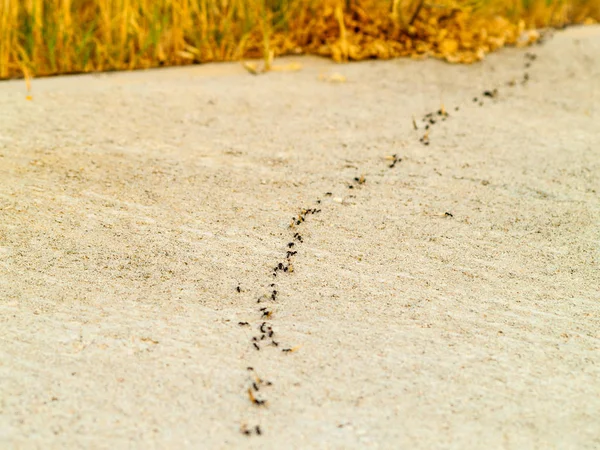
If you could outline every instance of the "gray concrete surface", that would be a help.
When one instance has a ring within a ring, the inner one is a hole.
[[[302,71],[251,76],[236,64],[33,80],[33,101],[26,101],[23,81],[0,82],[0,447],[5,448],[165,448],[600,449],[600,201],[600,27],[572,28],[531,49],[502,51],[471,67],[405,60],[337,65],[324,60],[301,58]],[[443,104],[450,117],[431,126],[428,146],[418,142],[425,132],[421,117]],[[273,267],[283,261],[296,232],[303,237],[294,247],[293,272],[272,274]],[[257,352],[250,341],[264,320],[272,329],[279,348],[263,339]],[[292,230],[287,226],[304,207],[322,209]],[[265,381],[254,395],[268,403],[253,406],[247,393],[257,375]],[[338,71],[347,82],[333,84],[318,77]],[[276,301],[257,304],[257,298],[270,293],[276,283]],[[385,157],[394,154],[403,159],[391,170]],[[525,70],[526,52],[534,52],[538,58]],[[262,436],[242,434],[260,425]],[[266,320],[258,309],[263,305],[273,314]],[[496,99],[481,95],[497,87]]]

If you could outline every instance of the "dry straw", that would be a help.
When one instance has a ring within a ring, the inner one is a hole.
[[[275,55],[310,53],[329,56],[337,60],[392,57],[406,55],[427,55],[444,58],[453,62],[472,62],[500,46],[516,43],[522,30],[533,27],[556,26],[600,19],[600,6],[596,0],[430,0],[174,0],[0,0],[0,78],[112,70],[123,70],[264,57],[264,69],[268,70]]]

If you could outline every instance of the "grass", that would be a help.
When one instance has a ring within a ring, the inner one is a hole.
[[[600,19],[600,2],[595,0],[269,0],[0,0],[0,79],[98,71],[123,70],[264,57],[267,66],[274,55],[310,53],[328,56],[338,60],[390,57],[427,54],[454,62],[472,62],[498,47],[516,43],[520,33],[527,28],[565,25]]]

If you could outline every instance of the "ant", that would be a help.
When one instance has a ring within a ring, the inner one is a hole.
[[[287,353],[295,352],[302,346],[295,346],[297,347],[289,348],[282,349],[282,352]]]
[[[248,326],[251,325],[247,322],[238,322],[238,325],[241,326]]]
[[[262,400],[255,397],[253,393],[251,388],[247,388],[249,389],[247,390],[250,401],[254,404],[258,406],[262,406],[266,404],[266,400]]]
[[[241,287],[239,285],[236,287],[236,291],[239,293],[241,293]]]
[[[252,433],[253,432],[249,429],[248,429],[246,425],[243,425],[240,430],[243,435],[250,436]],[[254,428],[255,433],[258,435],[262,435],[262,431],[259,425],[256,425]]]
[[[400,159],[396,154],[394,154],[390,156],[392,157],[388,157],[385,159],[391,159],[392,161],[392,162],[389,166],[389,168],[394,168],[397,163],[402,161],[401,157]],[[426,128],[427,130],[429,126],[427,124]]]

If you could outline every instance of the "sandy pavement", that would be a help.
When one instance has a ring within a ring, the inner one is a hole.
[[[234,64],[34,80],[32,101],[26,101],[23,81],[0,82],[0,447],[8,449],[123,448],[175,448],[598,449],[600,441],[600,26],[560,31],[540,47],[502,51],[471,67],[405,60],[337,65],[321,59],[301,58],[303,71],[252,76]],[[289,223],[304,208],[321,210],[290,230]],[[425,133],[422,116],[434,111],[426,145],[418,141]],[[318,75],[340,72],[346,83],[323,82]],[[436,113],[442,102],[449,115],[446,121]],[[390,169],[392,153],[403,159]]]

